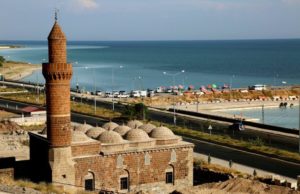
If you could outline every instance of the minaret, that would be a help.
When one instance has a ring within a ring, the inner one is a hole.
[[[75,164],[72,159],[71,143],[72,139],[72,133],[70,117],[70,82],[72,75],[72,65],[67,62],[66,42],[66,38],[62,30],[57,21],[57,11],[55,14],[55,22],[48,37],[48,45],[49,63],[43,63],[42,70],[46,83],[46,92],[47,114],[47,139],[49,143],[49,149],[48,156],[51,172],[51,179],[54,184],[69,185],[75,185],[75,170],[74,166]]]
[[[44,63],[42,67],[42,71],[46,82],[46,92],[47,114],[47,137],[51,147],[65,147],[70,146],[71,142],[71,138],[70,111],[70,82],[72,75],[72,65],[67,63],[66,40],[65,34],[63,32],[57,21],[57,15],[55,15],[55,22],[50,33],[48,37],[48,51],[49,63]]]

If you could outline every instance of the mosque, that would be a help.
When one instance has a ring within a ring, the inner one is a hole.
[[[62,187],[71,187],[77,189],[92,191],[107,191],[117,193],[123,193],[143,191],[162,192],[168,192],[180,188],[193,185],[193,144],[182,141],[181,137],[177,136],[168,128],[161,126],[155,126],[149,123],[144,124],[137,120],[128,122],[127,125],[119,125],[113,122],[106,123],[101,127],[95,127],[85,124],[75,126],[71,126],[70,101],[70,82],[72,75],[72,64],[67,63],[66,37],[56,19],[52,29],[48,37],[48,46],[49,62],[42,65],[42,72],[46,82],[47,128],[43,133],[34,132],[30,133],[30,163],[33,170],[31,175],[33,180],[51,182]]]

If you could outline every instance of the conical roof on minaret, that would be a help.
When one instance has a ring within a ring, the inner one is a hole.
[[[48,41],[49,40],[59,39],[66,40],[66,37],[60,26],[56,20],[55,22],[50,33],[48,37]]]

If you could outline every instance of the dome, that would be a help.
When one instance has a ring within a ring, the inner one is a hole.
[[[119,124],[110,121],[111,122],[106,123],[101,127],[108,130],[112,130],[120,125],[117,125]]]
[[[141,129],[133,129],[131,130],[126,133],[124,138],[127,140],[132,141],[146,141],[150,139],[147,133]]]
[[[114,131],[118,133],[122,136],[124,136],[130,129],[131,131],[131,128],[127,126],[123,125],[121,126],[116,127],[113,131]]]
[[[150,134],[150,137],[160,139],[167,139],[176,138],[176,136],[174,134],[169,128],[161,126],[162,127],[158,127],[152,130]]]
[[[139,127],[139,129],[141,129],[145,131],[145,132],[149,134],[155,127],[156,129],[156,126],[150,123],[146,123],[148,124],[144,124]]]
[[[48,40],[52,40],[57,39],[66,40],[66,37],[59,24],[57,23],[59,22],[55,22],[50,33],[48,37]]]
[[[88,124],[78,124],[80,125],[76,125],[74,128],[74,131],[80,131],[84,133],[86,133],[88,129],[92,128],[94,127]]]
[[[84,132],[80,131],[73,131],[72,134],[72,142],[82,142],[92,140],[87,136],[86,136]]]
[[[113,131],[109,130],[111,131],[106,131],[101,134],[97,139],[102,143],[111,144],[117,144],[124,143],[124,141],[120,134],[114,131]]]
[[[140,127],[140,126],[144,124],[140,121],[138,120],[132,120],[128,122],[127,125],[128,126],[133,129],[136,128]]]
[[[104,128],[98,127],[94,127],[89,129],[86,131],[86,134],[88,137],[96,139],[99,135],[106,131]]]

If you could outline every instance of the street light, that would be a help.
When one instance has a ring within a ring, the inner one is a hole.
[[[230,96],[230,102],[231,100],[231,94],[232,90],[233,80],[235,77],[235,75],[232,75],[230,78],[229,92]]]
[[[93,81],[94,89],[93,87],[94,91],[94,113],[96,116],[97,107],[96,92],[96,85],[94,71],[92,71]],[[90,68],[87,66],[86,65],[85,69],[93,69],[91,68]]]
[[[185,70],[180,70],[182,71],[172,74],[165,72],[163,72],[163,74],[168,76],[172,76],[173,82],[173,88],[175,85],[175,77],[185,72]],[[173,90],[173,120],[175,127],[176,125],[176,115],[175,106],[176,106],[175,102],[175,98],[174,89]]]
[[[112,110],[114,111],[115,110],[114,101],[114,92],[113,94],[114,88],[114,71],[115,67],[112,67]],[[122,69],[124,67],[121,65],[120,64],[119,69]]]

